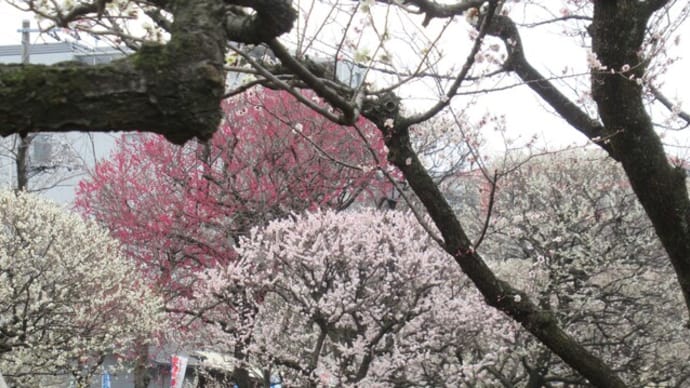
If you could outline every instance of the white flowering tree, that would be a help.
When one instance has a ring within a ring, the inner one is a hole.
[[[690,377],[689,359],[690,342],[685,334],[681,296],[674,284],[673,272],[647,218],[624,177],[622,169],[599,152],[575,150],[534,158],[499,181],[488,235],[482,248],[493,257],[504,258],[494,264],[500,274],[527,291],[542,308],[554,311],[560,324],[599,354],[634,386],[685,385]],[[519,344],[511,354],[512,363],[506,363],[500,373],[502,378],[518,386],[540,386],[552,384],[586,384],[585,380],[523,332],[517,336]]]
[[[250,236],[242,240],[238,249],[241,259],[225,268],[208,272],[202,279],[204,284],[181,317],[201,320],[207,336],[215,340],[215,350],[233,353],[253,365],[261,365],[267,375],[280,375],[287,384],[301,386],[333,385],[342,386],[472,386],[493,381],[488,369],[502,358],[501,350],[506,350],[512,342],[516,326],[497,312],[483,308],[480,295],[470,287],[468,281],[435,244],[409,213],[392,211],[359,210],[338,213],[331,211],[300,215],[270,223],[265,229],[254,229]]]
[[[34,195],[5,191],[0,193],[0,370],[10,381],[23,386],[36,386],[41,378],[48,376],[70,375],[80,383],[86,383],[91,375],[102,362],[105,354],[127,352],[135,339],[148,336],[159,324],[161,302],[146,285],[133,262],[122,256],[117,242],[103,229],[84,221],[78,216]]]

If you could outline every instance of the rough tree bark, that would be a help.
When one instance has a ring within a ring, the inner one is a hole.
[[[29,177],[28,177],[30,165],[29,154],[29,150],[33,137],[34,136],[24,133],[19,136],[17,148],[16,159],[17,188],[17,190],[28,190]]]
[[[613,153],[621,163],[637,196],[654,226],[655,230],[671,259],[684,297],[687,309],[690,313],[690,202],[687,191],[685,169],[671,165],[644,105],[642,86],[635,81],[641,79],[645,72],[647,59],[640,56],[646,27],[650,17],[665,1],[623,1],[613,2],[600,0],[594,3],[594,20],[590,28],[593,49],[604,66],[615,71],[592,71],[592,93],[598,107],[598,111],[605,128],[605,136],[610,139]]]
[[[172,142],[180,144],[194,137],[206,140],[215,132],[220,119],[220,103],[224,90],[224,54],[228,36],[244,42],[254,42],[269,39],[291,27],[294,13],[286,12],[278,18],[262,12],[255,15],[227,17],[222,1],[153,1],[175,17],[170,29],[170,40],[164,45],[147,45],[126,59],[102,66],[80,66],[73,63],[59,64],[55,66],[29,65],[0,65],[0,120],[3,124],[0,135],[42,131],[68,131],[72,130],[93,131],[138,130],[160,133]],[[274,21],[270,29],[267,20]],[[244,0],[235,3],[252,3]],[[275,7],[277,13],[282,7]]]

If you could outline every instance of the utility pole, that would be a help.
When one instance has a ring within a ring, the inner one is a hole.
[[[31,33],[30,24],[30,20],[23,20],[22,25],[22,29],[18,31],[22,32],[22,40],[21,38],[22,48],[22,64],[26,64],[30,63],[30,31]]]
[[[24,132],[19,135],[19,143],[17,149],[16,158],[17,190],[20,191],[27,190],[29,177],[28,178],[29,164],[28,151],[34,135]],[[22,27],[18,32],[22,32],[22,37],[21,41],[22,45],[22,64],[27,66],[30,62],[30,20],[23,20]]]

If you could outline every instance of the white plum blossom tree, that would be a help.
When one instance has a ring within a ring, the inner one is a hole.
[[[118,243],[108,235],[107,231],[52,203],[33,195],[22,192],[2,191],[0,195],[0,369],[5,377],[18,386],[36,386],[44,376],[70,375],[80,383],[84,383],[102,362],[105,354],[123,354],[128,351],[134,340],[149,336],[161,322],[162,302],[148,286],[133,262],[121,255]]]
[[[488,370],[512,344],[516,325],[495,310],[483,308],[481,297],[469,284],[467,279],[428,236],[411,214],[406,212],[366,210],[338,212],[330,211],[303,214],[272,222],[264,229],[254,229],[249,237],[242,239],[238,248],[239,260],[222,269],[207,272],[201,280],[205,285],[182,313],[213,325],[204,325],[207,335],[215,341],[216,350],[232,353],[253,365],[262,365],[267,375],[280,375],[285,383],[298,386],[318,386],[322,385],[396,387],[419,386],[449,387],[470,386],[493,381]]]
[[[673,271],[648,219],[626,180],[620,166],[594,151],[572,150],[533,158],[499,180],[489,231],[482,249],[492,256],[504,259],[493,263],[499,274],[527,291],[541,307],[554,311],[560,324],[583,341],[589,348],[600,354],[633,386],[684,386],[690,377],[688,362],[690,344],[685,333],[681,295],[674,286]],[[520,333],[511,360],[499,374],[513,385],[534,387],[552,384],[586,384],[585,380],[525,333]]]

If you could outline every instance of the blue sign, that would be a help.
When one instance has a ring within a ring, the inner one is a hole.
[[[101,388],[111,388],[111,379],[109,373],[106,371],[104,371],[102,377],[102,381]]]

